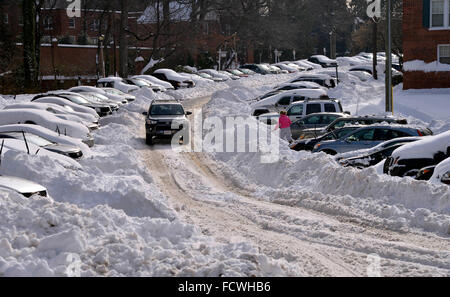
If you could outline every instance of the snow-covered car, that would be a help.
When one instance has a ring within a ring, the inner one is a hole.
[[[227,76],[233,80],[237,80],[241,79],[241,77],[237,75],[235,75],[229,72],[222,70],[218,71],[219,73]]]
[[[143,79],[147,81],[153,85],[157,86],[161,86],[167,90],[172,90],[174,89],[173,85],[165,81],[159,79],[153,76],[149,75],[135,75],[137,76],[132,76],[132,78],[138,78]]]
[[[324,152],[331,155],[335,155],[339,153],[346,153],[346,152],[372,148],[386,141],[397,138],[404,137],[419,136],[423,135],[419,128],[411,126],[398,125],[394,126],[381,125],[379,126],[369,126],[361,128],[351,133],[340,139],[332,141],[324,141],[317,144],[314,148],[313,153]]]
[[[0,141],[3,139],[14,139],[26,141],[42,148],[43,149],[66,156],[75,159],[81,158],[84,155],[79,147],[63,144],[52,142],[42,137],[35,134],[22,132],[20,131],[16,131],[14,132],[0,132]]]
[[[252,76],[257,74],[256,72],[250,69],[240,68],[236,70],[238,70],[239,71],[245,74],[245,75]]]
[[[292,63],[299,66],[300,67],[304,68],[306,71],[310,71],[316,69],[322,68],[321,66],[313,63],[311,63],[306,60],[301,60],[297,61],[293,61]]]
[[[266,113],[276,112],[280,112],[282,110],[286,110],[292,103],[302,101],[306,99],[316,99],[326,97],[328,98],[327,92],[323,90],[317,89],[302,89],[300,90],[286,91],[260,101],[252,105],[252,115],[256,117]]]
[[[299,69],[295,67],[290,66],[282,63],[279,63],[272,65],[275,66],[281,69],[282,70],[284,70],[288,72],[289,73],[294,73],[299,72]]]
[[[239,69],[244,69],[242,70],[248,69],[258,74],[264,75],[271,74],[271,73],[270,69],[262,65],[256,64],[248,64],[241,66],[241,68]]]
[[[79,94],[83,95],[85,98],[92,102],[98,103],[101,104],[105,104],[109,106],[110,106],[113,111],[117,111],[119,108],[119,107],[123,105],[121,102],[118,102],[111,100],[107,97],[96,92],[80,92]]]
[[[323,55],[313,55],[315,56],[311,56],[308,60],[310,62],[321,65],[324,68],[337,67],[338,65],[337,61],[329,58]]]
[[[391,156],[394,151],[405,144],[417,141],[421,139],[421,137],[402,137],[398,138],[384,142],[370,149],[366,149],[355,151],[349,153],[338,155],[337,154],[336,159],[339,163],[341,165],[345,167],[352,167],[363,168],[373,166],[377,164]]]
[[[88,146],[78,139],[63,135],[59,133],[37,125],[25,124],[13,124],[11,125],[4,125],[0,126],[0,133],[6,133],[17,132],[36,135],[48,141],[49,142],[61,145],[66,145],[70,147],[78,148],[82,153],[83,156],[88,156],[91,154]],[[69,155],[69,157],[73,157],[73,155]]]
[[[8,176],[4,176],[0,175],[0,190],[3,189],[10,190],[18,193],[28,198],[33,197],[31,196],[38,195],[43,197],[47,197],[48,193],[46,188],[43,186],[34,182],[24,179],[18,177]]]
[[[284,83],[279,85],[274,88],[274,91],[286,91],[302,89],[322,89],[326,91],[327,91],[327,88],[323,87],[317,83],[304,81],[305,82],[288,83]]]
[[[387,173],[392,176],[398,176],[402,177],[407,176],[416,176],[420,169],[425,167],[439,164],[441,162],[450,156],[450,131],[448,131],[438,135],[428,137],[416,142],[408,144],[394,151],[391,157],[386,160],[384,168],[385,173]]]
[[[136,100],[136,96],[129,94],[127,94],[117,89],[113,88],[102,88],[107,94],[111,94],[123,97],[124,98],[129,102],[132,102]],[[165,90],[162,86],[161,88]]]
[[[111,88],[115,88],[125,93],[129,94],[133,92],[138,91],[140,88],[137,86],[126,83],[123,78],[117,77],[109,77],[107,78],[102,78],[98,80],[96,86],[100,88],[107,87]]]
[[[334,88],[337,86],[337,82],[336,78],[326,74],[303,74],[298,77],[290,81],[290,83],[303,82],[313,82],[327,88]]]
[[[55,93],[44,94],[38,95],[33,98],[31,102],[36,102],[51,103],[59,105],[64,106],[68,105],[76,111],[89,113],[100,117],[112,114],[112,108],[107,104],[89,101],[87,98],[82,95],[76,93],[66,92],[53,92]]]
[[[202,69],[204,70],[200,70],[199,73],[205,73],[213,77],[221,79],[227,81],[225,80],[229,80],[232,78],[229,76],[212,69]]]
[[[227,80],[219,78],[218,77],[214,77],[206,73],[198,73],[198,75],[204,79],[209,80],[215,82],[223,82]]]
[[[4,155],[10,151],[22,152],[34,156],[38,155],[48,157],[54,160],[58,160],[62,165],[67,167],[80,169],[81,165],[75,160],[71,158],[48,150],[44,149],[39,146],[29,142],[27,142],[23,139],[19,140],[20,139],[14,139],[10,138],[8,139],[0,139],[0,147],[2,147],[1,154],[3,159]]]
[[[90,86],[77,86],[79,87],[74,87],[68,90],[69,91],[75,93],[83,94],[88,93],[93,93],[98,94],[105,97],[111,101],[116,103],[120,106],[128,103],[128,101],[122,96],[106,92],[103,88],[94,87]]]
[[[155,71],[154,71],[152,75],[157,78],[164,81],[169,82],[175,89],[184,88],[190,88],[195,87],[195,83],[191,80],[190,80],[185,77],[180,75],[176,72],[174,70],[168,69],[159,69]]]
[[[12,104],[4,107],[5,110],[16,109],[22,109],[43,110],[47,111],[53,114],[57,117],[64,120],[77,122],[82,124],[89,128],[91,131],[99,129],[98,121],[95,117],[89,114],[72,111],[70,111],[64,107],[54,104],[50,103],[46,103],[30,102],[31,103]]]
[[[224,70],[236,76],[238,76],[242,78],[244,77],[248,77],[250,75],[248,74],[247,74],[239,70],[235,69],[226,69],[228,70]]]
[[[435,167],[433,176],[431,177],[430,181],[434,183],[442,183],[450,186],[450,157],[440,163]]]
[[[140,88],[147,88],[153,91],[154,92],[164,92],[166,89],[164,87],[156,85],[154,85],[147,81],[143,79],[137,78],[128,78],[123,80],[130,85],[134,85],[139,87]]]
[[[60,134],[66,135],[74,138],[81,139],[86,144],[91,147],[94,145],[94,140],[87,127],[79,123],[60,119],[53,114],[49,112],[41,110],[23,109],[13,109],[9,110],[0,110],[0,125],[23,124],[31,124],[38,125],[57,132]]]

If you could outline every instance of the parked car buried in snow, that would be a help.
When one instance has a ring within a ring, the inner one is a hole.
[[[129,94],[133,92],[138,91],[140,88],[137,86],[126,83],[123,78],[117,77],[109,77],[107,78],[102,78],[98,80],[96,86],[100,88],[107,87],[111,88],[115,88],[125,93]]]
[[[17,177],[0,175],[0,190],[5,189],[13,191],[18,193],[28,198],[32,197],[34,195],[38,195],[43,197],[47,197],[48,193],[46,188],[34,182],[24,179]]]
[[[38,125],[57,132],[61,134],[80,139],[89,146],[94,146],[94,140],[87,127],[79,123],[60,119],[53,114],[42,110],[12,109],[10,110],[0,110],[0,125],[21,124],[31,124]]]
[[[407,176],[416,176],[420,169],[429,166],[437,165],[438,164],[450,156],[450,131],[437,135],[427,137],[421,140],[404,146],[394,151],[391,157],[386,160],[384,168],[384,172],[392,176],[398,176],[402,177]]]
[[[169,69],[159,69],[155,71],[154,70],[153,76],[159,79],[170,83],[175,89],[186,88],[190,88],[195,87],[195,83],[191,80],[178,74],[178,73],[173,70]]]

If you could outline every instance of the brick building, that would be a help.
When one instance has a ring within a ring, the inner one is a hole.
[[[86,83],[93,83],[95,79],[101,72],[101,60],[105,62],[106,76],[117,73],[119,61],[119,41],[120,11],[103,11],[94,6],[82,7],[81,17],[69,18],[66,10],[69,2],[65,0],[48,0],[42,9],[40,17],[41,39],[40,78],[45,88],[69,86],[77,83],[80,78]],[[158,54],[164,55],[159,48],[171,51],[171,44],[177,44],[177,51],[172,57],[179,57],[174,63],[183,63],[188,56],[196,63],[199,56],[205,53],[212,57],[216,57],[219,49],[231,49],[236,41],[232,36],[231,28],[223,23],[219,15],[213,13],[197,26],[195,34],[185,29],[190,25],[189,12],[180,18],[178,8],[171,17],[178,17],[179,19],[170,20],[170,31],[175,32],[179,29],[181,33],[174,42],[164,37],[157,39],[149,38],[141,39],[129,34],[130,74],[139,73],[150,58],[158,58]],[[17,39],[17,65],[21,64],[21,36],[23,25],[21,0],[11,0],[4,3],[0,10],[1,14],[1,21],[8,26],[9,30]],[[143,17],[148,8],[141,7],[135,11],[129,11],[128,27],[140,36],[146,36],[151,32],[157,32],[156,24],[151,18],[143,21]],[[248,57],[252,60],[252,51],[248,51]],[[88,2],[89,5],[95,5],[95,1]],[[160,52],[155,54],[157,47]]]
[[[403,18],[403,34],[404,66],[405,70],[404,79],[404,89],[450,88],[450,0],[403,0],[403,7],[404,11]]]

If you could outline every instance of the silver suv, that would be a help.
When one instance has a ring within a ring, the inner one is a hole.
[[[146,116],[146,142],[148,145],[152,145],[155,138],[162,139],[172,139],[176,136],[180,136],[179,140],[185,143],[189,142],[188,138],[189,136],[189,122],[186,116],[193,114],[190,112],[185,112],[182,104],[174,100],[154,100],[151,104],[149,111],[144,113]]]

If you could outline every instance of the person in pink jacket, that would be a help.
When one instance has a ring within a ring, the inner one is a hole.
[[[279,128],[280,130],[280,138],[285,140],[292,144],[293,141],[291,132],[291,128],[292,122],[288,116],[286,111],[281,111],[279,120],[278,125],[277,125],[275,130]]]

